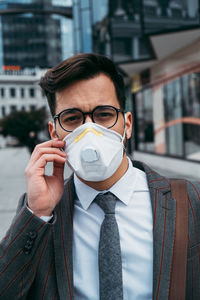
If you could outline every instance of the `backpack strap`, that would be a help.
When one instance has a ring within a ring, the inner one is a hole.
[[[186,277],[187,259],[188,237],[188,197],[186,185],[186,181],[179,179],[171,179],[170,181],[172,198],[176,199],[176,213],[175,234],[175,238],[173,251],[172,266],[170,282],[169,295],[169,300],[185,300],[186,284]]]

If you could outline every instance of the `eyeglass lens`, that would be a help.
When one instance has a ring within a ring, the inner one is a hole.
[[[117,120],[117,117],[118,113],[116,109],[112,107],[97,107],[93,112],[92,114],[92,118],[94,122],[98,124],[108,128],[113,126]],[[63,128],[69,131],[72,131],[84,123],[84,113],[77,109],[68,109],[70,110],[63,111],[60,115],[60,122]]]

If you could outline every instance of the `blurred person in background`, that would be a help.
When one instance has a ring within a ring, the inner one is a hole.
[[[125,112],[125,96],[123,79],[110,59],[96,54],[80,54],[67,59],[57,66],[47,71],[40,83],[46,95],[54,121],[49,123],[49,131],[52,139],[36,146],[33,152],[26,170],[27,191],[20,199],[15,218],[0,246],[0,299],[88,299],[92,300],[151,299],[168,299],[171,282],[171,271],[173,267],[173,249],[175,238],[176,212],[176,200],[172,199],[169,180],[153,171],[143,163],[130,160],[126,154],[125,147],[127,139],[131,138],[132,126],[132,112]],[[200,183],[187,181],[189,219],[188,224],[188,254],[186,289],[186,299],[200,299],[200,262],[199,258],[200,228]],[[45,167],[48,162],[53,162],[53,172],[51,176],[45,176]],[[73,175],[65,182],[63,175],[65,166],[73,170]]]

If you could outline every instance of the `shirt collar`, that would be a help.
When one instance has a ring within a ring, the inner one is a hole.
[[[148,187],[146,181],[146,174],[142,171],[134,167],[133,166],[131,161],[128,157],[128,168],[126,172],[110,189],[103,191],[99,191],[94,189],[90,187],[84,183],[74,174],[74,182],[77,196],[83,208],[83,209],[87,210],[94,199],[100,192],[103,193],[109,191],[111,192],[117,197],[126,205],[128,205],[133,193],[137,191],[144,191],[148,190]]]

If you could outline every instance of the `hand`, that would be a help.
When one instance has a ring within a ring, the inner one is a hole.
[[[64,177],[63,179],[64,166],[66,159],[66,153],[59,149],[64,147],[65,142],[57,139],[45,142],[36,146],[31,156],[31,158],[27,166],[25,171],[27,186],[28,206],[38,217],[43,216],[50,216],[61,197],[64,189]],[[53,162],[53,172],[51,176],[45,175],[45,167],[48,162]]]

